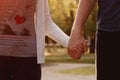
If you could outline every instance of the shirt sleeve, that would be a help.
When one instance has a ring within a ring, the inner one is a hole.
[[[48,0],[45,0],[45,31],[46,35],[50,37],[50,38],[54,40],[60,44],[64,47],[68,47],[69,37],[69,36],[64,33],[53,21],[50,15],[48,4]]]

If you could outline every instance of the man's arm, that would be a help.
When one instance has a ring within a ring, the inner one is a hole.
[[[83,36],[83,27],[89,15],[94,7],[94,6],[96,2],[96,0],[80,0],[78,6],[77,12],[74,23],[73,22],[73,27],[72,28],[70,37],[68,50],[68,54],[75,59],[79,59],[83,53],[85,53],[87,50],[87,43]]]

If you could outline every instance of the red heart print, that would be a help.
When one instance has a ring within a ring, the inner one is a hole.
[[[16,15],[15,18],[15,20],[17,24],[21,24],[25,22],[25,17],[18,15]]]

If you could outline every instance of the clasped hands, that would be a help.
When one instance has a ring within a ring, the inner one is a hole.
[[[73,35],[71,35],[69,41],[67,50],[69,55],[74,59],[80,59],[83,53],[84,54],[87,50],[87,40],[82,36],[75,35],[77,36]]]

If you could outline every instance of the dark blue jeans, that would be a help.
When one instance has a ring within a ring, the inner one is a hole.
[[[25,58],[19,57],[14,57],[0,56],[0,80],[40,80],[41,76],[41,65],[39,64],[37,64],[37,60],[36,57],[30,57],[26,58],[25,56]]]
[[[120,75],[118,74],[120,71],[120,55],[119,57],[120,53],[120,31],[114,32],[109,32],[98,30],[97,35],[97,46],[96,44],[97,52],[96,50],[97,54],[97,80],[120,80]]]

